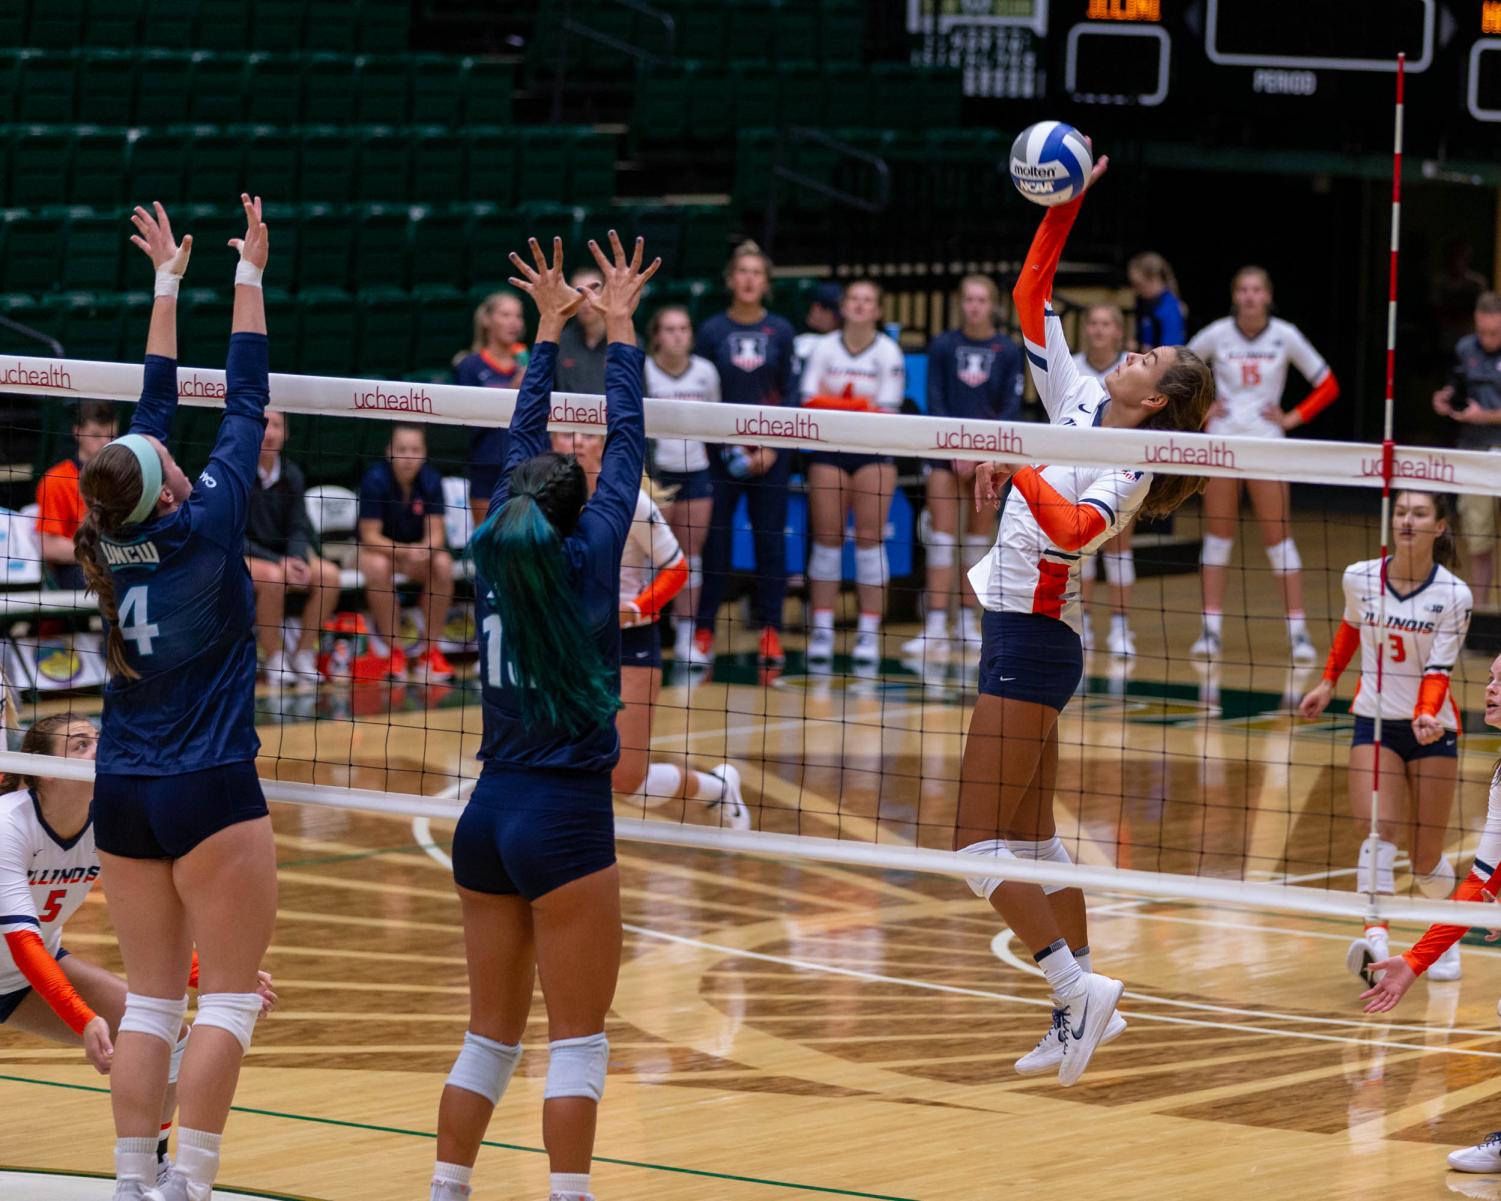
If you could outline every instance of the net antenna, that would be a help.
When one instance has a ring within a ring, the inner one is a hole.
[[[1380,518],[1380,585],[1377,611],[1376,700],[1373,735],[1372,793],[1370,827],[1362,849],[1362,863],[1366,869],[1363,884],[1369,907],[1367,925],[1379,924],[1377,901],[1381,766],[1384,724],[1383,687],[1387,651],[1386,624],[1392,496],[1395,450],[1394,435],[1394,392],[1399,266],[1404,110],[1405,53],[1399,53],[1396,60],[1391,225],[1385,384],[1381,466],[1382,488]]]

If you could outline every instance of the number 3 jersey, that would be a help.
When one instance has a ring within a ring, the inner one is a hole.
[[[1359,643],[1362,675],[1350,710],[1359,717],[1374,717],[1377,712],[1377,663],[1383,640],[1386,646],[1380,694],[1382,718],[1407,723],[1422,711],[1437,717],[1448,730],[1459,730],[1459,712],[1449,688],[1450,674],[1463,646],[1471,617],[1472,595],[1467,585],[1446,568],[1436,564],[1424,585],[1409,593],[1399,593],[1387,585],[1383,625],[1378,623],[1381,594],[1381,560],[1373,559],[1349,565],[1342,578],[1345,601],[1343,620],[1326,666],[1325,678],[1336,681]]]
[[[0,796],[0,937],[0,996],[26,988],[30,983],[17,966],[12,942],[29,934],[40,938],[49,956],[57,958],[64,924],[83,902],[99,873],[92,822],[70,840],[62,840],[48,827],[30,790],[21,790]]]

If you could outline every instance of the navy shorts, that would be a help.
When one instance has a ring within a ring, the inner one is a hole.
[[[5,1024],[33,990],[29,985],[13,992],[0,995],[0,1025]],[[59,947],[56,957],[58,962],[67,957],[69,953],[66,948]]]
[[[103,773],[96,775],[93,814],[97,849],[118,856],[139,859],[180,859],[211,836],[232,825],[267,816],[268,810],[253,762],[241,762],[178,775],[150,776]]]
[[[712,482],[709,468],[704,468],[696,471],[682,472],[659,470],[654,470],[652,474],[654,480],[660,488],[671,491],[671,502],[704,499],[712,497]]]
[[[621,629],[621,667],[646,667],[659,669],[663,666],[660,627],[656,621],[650,624]]]
[[[807,465],[822,464],[833,466],[852,475],[861,468],[866,466],[891,464],[895,461],[889,456],[874,455],[845,452],[828,452],[819,451],[806,454]]]
[[[1059,619],[1038,614],[984,611],[982,615],[982,641],[979,691],[985,694],[1044,705],[1061,711],[1077,690],[1083,675],[1083,653],[1080,635]]]
[[[1382,747],[1394,751],[1405,763],[1432,757],[1457,758],[1458,734],[1454,731],[1446,730],[1443,736],[1433,743],[1426,745],[1420,744],[1413,733],[1410,722],[1405,720],[1386,719],[1383,723]],[[1372,745],[1375,739],[1373,718],[1356,716],[1352,747]]]
[[[531,902],[564,885],[613,865],[616,859],[610,774],[585,775],[486,767],[455,829],[451,856],[455,883],[468,890],[495,895],[516,895]]]

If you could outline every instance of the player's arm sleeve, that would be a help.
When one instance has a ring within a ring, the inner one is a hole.
[[[143,435],[153,436],[162,441],[168,439],[178,400],[176,370],[177,360],[162,356],[147,354],[144,361],[143,389],[128,432]]]
[[[1452,670],[1463,647],[1469,627],[1473,602],[1469,587],[1461,585],[1455,589],[1455,594],[1441,617],[1425,664],[1414,716],[1433,716],[1439,712],[1450,690]]]
[[[926,394],[927,415],[937,417],[949,417],[948,393],[951,353],[945,340],[934,339],[928,351]]]
[[[198,505],[206,520],[208,531],[239,551],[244,537],[250,492],[254,482],[265,425],[265,410],[269,400],[269,357],[267,336],[259,333],[239,332],[231,334],[226,366],[226,403],[212,455],[188,502]]]
[[[1434,924],[1402,957],[1418,976],[1428,969],[1439,957],[1468,932],[1469,926]],[[1471,872],[1458,886],[1450,898],[1455,901],[1480,901],[1485,894],[1494,899],[1501,884],[1501,870],[1497,870],[1484,881]]]
[[[535,344],[519,393],[509,428],[510,435],[506,459],[491,496],[489,512],[495,513],[509,497],[509,476],[515,466],[549,449],[547,426],[557,361],[557,343],[540,341]]]
[[[95,1015],[74,989],[41,938],[40,926],[26,876],[26,865],[31,857],[12,830],[0,837],[0,934],[13,961],[28,983],[75,1033],[79,1033]]]
[[[1334,636],[1324,669],[1323,678],[1331,683],[1337,683],[1349,663],[1360,647],[1360,629],[1347,620],[1342,620]]]
[[[1288,359],[1312,386],[1312,391],[1294,408],[1305,424],[1339,398],[1340,390],[1336,378],[1326,362],[1302,333],[1294,328],[1288,332]]]
[[[616,560],[630,530],[640,492],[646,445],[643,417],[643,352],[637,347],[615,342],[608,346],[606,362],[607,438],[603,454],[598,486],[580,518],[579,533],[592,548],[599,546],[611,547]]]
[[[1029,466],[1011,476],[1011,486],[1022,495],[1042,530],[1052,543],[1064,551],[1076,552],[1106,532],[1115,519],[1115,511],[1102,497],[1090,497],[1088,492],[1078,503],[1069,501],[1048,484],[1036,467]]]
[[[1050,305],[1054,279],[1064,246],[1082,205],[1083,195],[1072,201],[1049,209],[1039,226],[1013,290],[1015,313],[1023,332],[1024,348],[1040,398],[1051,421],[1077,375],[1061,326]]]
[[[650,533],[650,561],[654,571],[651,581],[634,599],[637,610],[645,617],[656,618],[687,583],[688,577],[687,561],[675,536],[655,504],[647,500],[645,517]]]

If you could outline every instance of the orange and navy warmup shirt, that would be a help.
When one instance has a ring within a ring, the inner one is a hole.
[[[87,512],[79,487],[80,466],[77,460],[71,458],[56,464],[47,471],[39,482],[37,490],[38,515],[37,520],[38,535],[53,535],[73,539]]]

